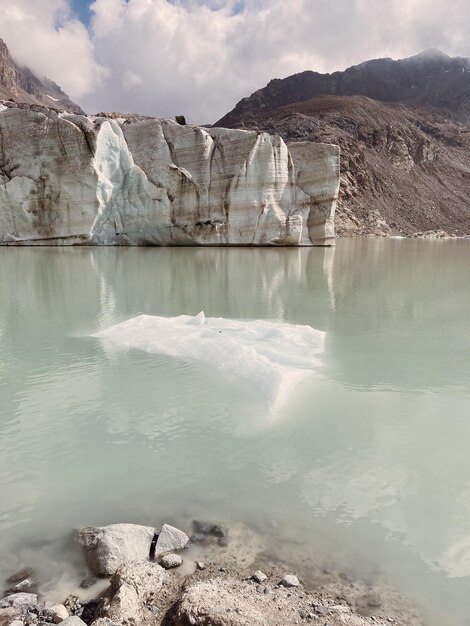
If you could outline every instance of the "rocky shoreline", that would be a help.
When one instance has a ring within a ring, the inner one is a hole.
[[[252,558],[250,552],[250,537],[236,537],[222,524],[194,521],[191,535],[165,523],[157,529],[133,524],[115,524],[103,527],[86,527],[75,532],[75,541],[80,547],[89,572],[78,589],[72,589],[61,603],[49,602],[31,568],[24,568],[14,573],[8,578],[4,596],[0,601],[0,626],[43,626],[60,623],[64,626],[284,626],[292,624],[317,624],[322,626],[421,625],[425,623],[414,607],[396,593],[382,585],[372,585],[324,570],[320,579],[307,580],[289,564],[262,554]]]

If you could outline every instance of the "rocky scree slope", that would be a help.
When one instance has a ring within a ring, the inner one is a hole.
[[[67,96],[57,84],[47,78],[39,79],[29,68],[20,66],[13,60],[4,41],[0,37],[0,100],[11,100],[18,103],[37,104],[46,106],[60,110],[66,110],[77,113],[83,113],[82,109]]]
[[[289,145],[298,141],[317,141],[337,143],[341,148],[341,181],[340,196],[336,213],[336,231],[339,235],[362,234],[412,234],[418,231],[443,230],[460,235],[470,233],[469,187],[470,172],[470,60],[453,58],[436,51],[428,51],[414,57],[397,61],[382,59],[372,61],[329,75],[306,72],[280,80],[273,80],[264,88],[239,102],[233,110],[217,122],[215,126],[242,127],[279,133]]]

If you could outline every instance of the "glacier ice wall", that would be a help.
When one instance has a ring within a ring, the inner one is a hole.
[[[339,186],[339,147],[327,144],[293,144],[289,149],[281,138],[261,132],[182,126],[171,120],[152,118],[116,119],[61,113],[39,106],[7,105],[0,108],[0,244],[178,245],[328,245],[334,241],[333,217]]]

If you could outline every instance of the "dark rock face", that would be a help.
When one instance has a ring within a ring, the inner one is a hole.
[[[29,68],[18,66],[12,58],[6,45],[2,39],[0,39],[0,99],[10,99],[18,103],[36,104],[45,106],[59,110],[65,110],[77,113],[83,113],[82,109],[67,96],[56,83],[46,78],[41,79],[34,75]]]
[[[335,222],[337,234],[409,235],[418,231],[441,230],[461,235],[470,233],[470,217],[468,210],[470,167],[470,60],[460,58],[452,58],[434,49],[411,58],[398,61],[383,59],[369,61],[341,72],[323,75],[313,72],[305,72],[280,80],[273,80],[264,88],[239,102],[233,110],[217,122],[216,126],[241,127],[277,133],[288,143],[304,141],[337,143],[341,148],[341,187]]]
[[[241,100],[232,111],[218,121],[215,126],[234,127],[251,116],[257,117],[259,111],[263,112],[314,98],[320,96],[363,96],[384,102],[418,105],[437,110],[444,111],[464,121],[470,121],[470,60],[458,57],[454,58],[436,50],[428,50],[416,56],[396,61],[389,58],[372,60],[351,67],[343,71],[330,74],[322,74],[312,71],[307,71],[282,79],[274,79],[264,88]]]

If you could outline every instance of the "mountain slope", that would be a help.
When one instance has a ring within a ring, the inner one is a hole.
[[[262,111],[270,110],[323,95],[352,96],[361,95],[384,102],[390,102],[424,106],[432,110],[444,111],[456,118],[466,121],[470,120],[470,60],[458,57],[453,58],[436,50],[429,50],[412,57],[395,61],[388,58],[368,61],[333,74],[320,74],[310,70],[281,79],[274,79],[264,88],[241,100],[232,111],[219,120],[215,125],[230,127]]]
[[[342,148],[341,169],[342,183],[336,221],[337,234],[412,234],[418,231],[442,229],[455,234],[468,234],[470,229],[470,62],[465,59],[454,59],[436,51],[427,52],[401,61],[386,59],[367,62],[343,72],[327,75],[306,72],[280,80],[271,81],[265,88],[244,99],[215,125],[260,129],[279,134],[288,142],[305,140],[338,143]]]
[[[0,99],[7,100],[11,99],[19,103],[35,104],[42,105],[60,110],[65,110],[79,113],[83,113],[82,109],[67,96],[56,83],[48,79],[39,79],[29,68],[21,67],[14,62],[5,43],[0,38]]]

